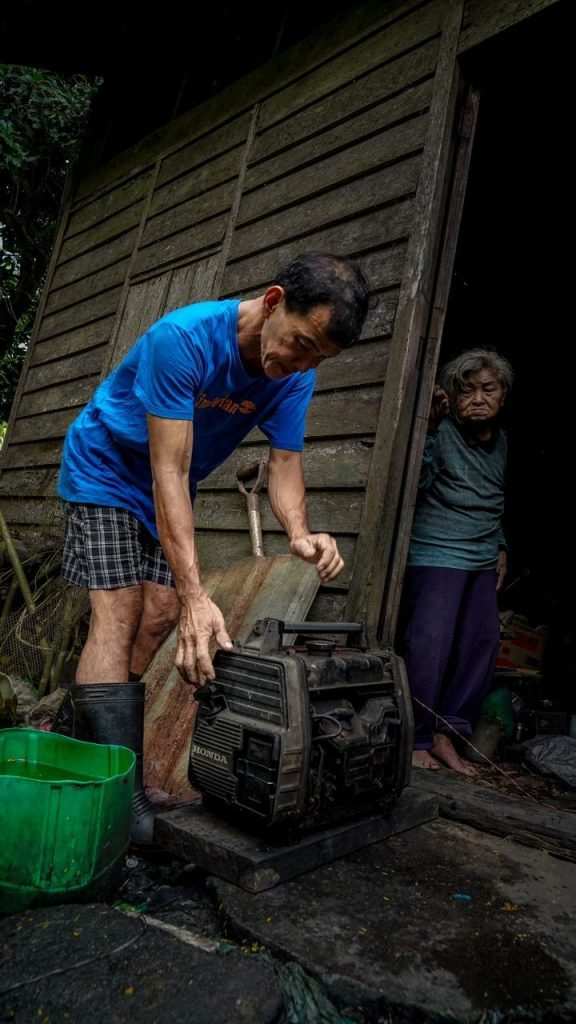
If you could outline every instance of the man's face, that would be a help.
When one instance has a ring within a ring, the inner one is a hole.
[[[324,359],[334,357],[342,351],[341,347],[328,339],[326,329],[332,312],[329,306],[321,305],[315,307],[305,315],[286,311],[285,300],[283,296],[269,311],[262,329],[260,353],[263,373],[270,379],[278,380],[297,372],[304,372],[319,365]]]
[[[493,420],[499,413],[504,402],[505,393],[494,370],[483,369],[468,374],[463,390],[458,397],[457,414],[461,421],[471,424],[480,424]]]

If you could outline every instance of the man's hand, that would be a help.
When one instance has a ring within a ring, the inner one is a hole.
[[[507,554],[506,550],[501,549],[498,554],[497,575],[497,583],[496,590],[499,591],[503,585],[507,572]]]
[[[447,393],[443,389],[436,385],[434,389],[428,423],[428,431],[435,432],[449,411],[449,402]]]
[[[175,661],[176,666],[183,680],[196,688],[204,685],[206,681],[215,677],[215,672],[209,653],[209,644],[213,636],[221,649],[230,650],[234,646],[227,632],[223,616],[219,608],[202,592],[199,596],[183,601],[178,632],[178,642]]]
[[[291,541],[291,549],[292,553],[311,563],[316,565],[320,580],[324,583],[334,579],[342,570],[344,563],[333,537],[325,533],[308,534]]]

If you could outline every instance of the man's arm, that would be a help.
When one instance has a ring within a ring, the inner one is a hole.
[[[334,579],[340,572],[344,565],[335,541],[329,534],[323,533],[311,534],[308,526],[301,453],[271,448],[268,469],[268,492],[274,514],[287,533],[292,552],[307,561],[316,565],[320,579],[324,582]]]
[[[176,665],[184,679],[194,685],[203,685],[207,679],[215,677],[208,649],[209,641],[214,635],[220,647],[226,649],[232,647],[221,612],[208,597],[202,586],[194,536],[194,519],[190,495],[189,474],[193,443],[193,425],[191,421],[164,419],[148,415],[148,428],[156,519],[160,542],[165,556],[171,568],[181,607]]]

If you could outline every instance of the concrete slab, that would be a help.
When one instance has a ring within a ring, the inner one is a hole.
[[[375,844],[256,896],[220,880],[212,883],[230,927],[235,934],[247,936],[285,958],[295,960],[324,984],[331,999],[354,1020],[362,1009],[370,1020],[433,1022],[450,1020],[459,1024],[537,1021],[552,1024],[576,1020],[576,865],[442,819]]]
[[[152,1024],[167,1021],[171,1024],[272,1024],[278,1020],[284,1001],[273,969],[267,962],[233,953],[222,957],[190,946],[164,931],[102,905],[76,905],[31,911],[0,920],[0,1021],[15,1024]]]
[[[388,815],[380,813],[293,838],[291,842],[251,834],[219,817],[203,807],[181,807],[157,816],[154,837],[160,846],[223,879],[252,892],[260,892],[374,842],[430,821],[438,816],[438,802],[435,797],[407,788],[401,795]]]

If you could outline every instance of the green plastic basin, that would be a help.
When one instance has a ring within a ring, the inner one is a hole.
[[[131,805],[134,783],[135,754],[130,750],[119,746],[89,743],[42,731],[24,728],[0,730],[0,912],[11,912],[32,907],[90,897],[102,889],[129,843]]]

